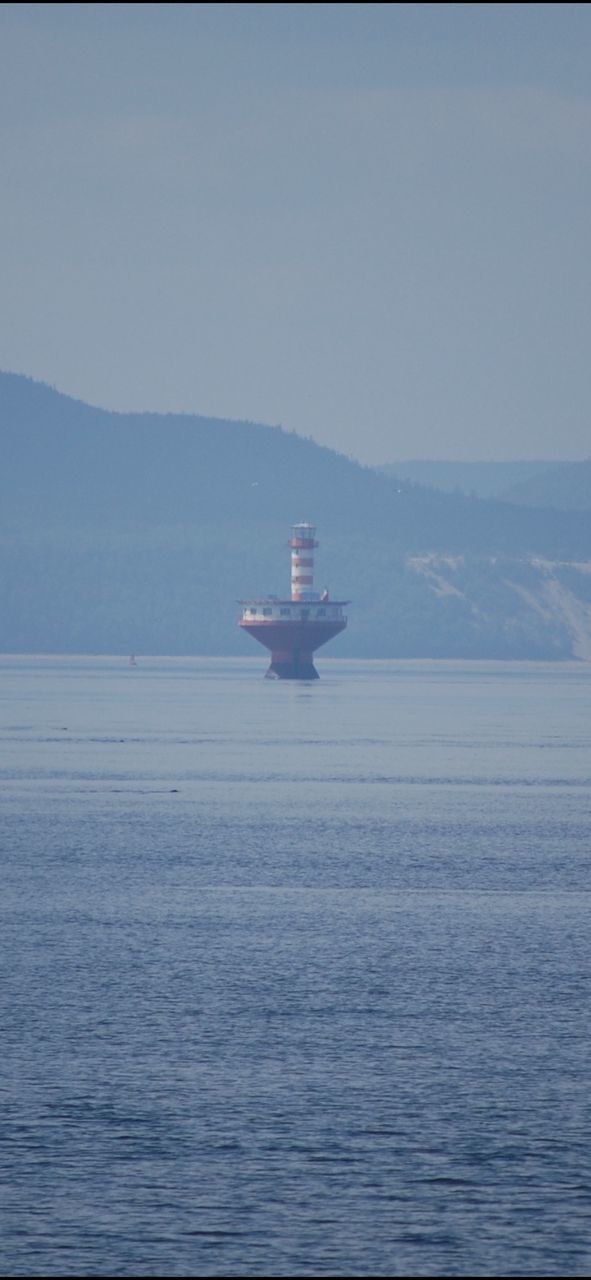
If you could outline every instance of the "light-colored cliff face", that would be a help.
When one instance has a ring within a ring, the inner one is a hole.
[[[541,597],[540,604],[564,622],[573,636],[573,656],[586,661],[591,661],[591,563],[575,563],[567,566],[571,572],[571,580],[568,585],[564,581],[562,571],[565,566],[548,562],[539,562],[542,573]],[[580,575],[580,584],[577,583],[575,575]],[[575,576],[575,586],[571,584]],[[576,590],[579,584],[581,591]]]
[[[537,558],[511,559],[492,557],[480,562],[480,567],[463,556],[445,556],[434,554],[408,557],[408,567],[423,578],[436,597],[449,600],[454,597],[463,604],[474,618],[485,624],[488,617],[512,626],[517,615],[523,620],[527,618],[532,631],[546,632],[550,627],[567,638],[567,647],[572,658],[591,663],[591,561],[554,561]],[[490,584],[490,590],[477,590],[478,577]]]

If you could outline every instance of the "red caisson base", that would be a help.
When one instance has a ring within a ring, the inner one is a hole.
[[[271,651],[271,662],[265,676],[270,679],[316,680],[320,677],[313,663],[313,652],[345,628],[347,621],[343,618],[331,620],[313,620],[304,622],[252,621],[243,617],[240,625],[260,643]]]

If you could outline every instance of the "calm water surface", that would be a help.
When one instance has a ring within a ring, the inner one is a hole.
[[[1,1265],[3,1275],[228,1276],[583,1276],[591,1266],[591,668],[580,665],[318,661],[322,679],[314,685],[265,682],[265,655],[245,661],[114,658],[0,658],[0,740],[2,996],[0,1077]]]

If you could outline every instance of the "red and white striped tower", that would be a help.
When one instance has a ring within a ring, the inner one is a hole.
[[[318,544],[315,537],[316,527],[304,522],[292,525],[292,534],[289,544],[291,548],[291,600],[297,601],[306,599],[313,591],[314,569],[314,549]]]

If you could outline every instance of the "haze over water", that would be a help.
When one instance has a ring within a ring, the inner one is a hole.
[[[591,1120],[589,1050],[591,799],[591,670],[587,665],[340,661],[319,656],[317,684],[265,682],[264,654],[247,660],[115,658],[0,657],[0,769],[3,961],[1,1174],[4,1186],[0,1264],[5,1275],[304,1276],[331,1275],[587,1275],[591,1261]]]

